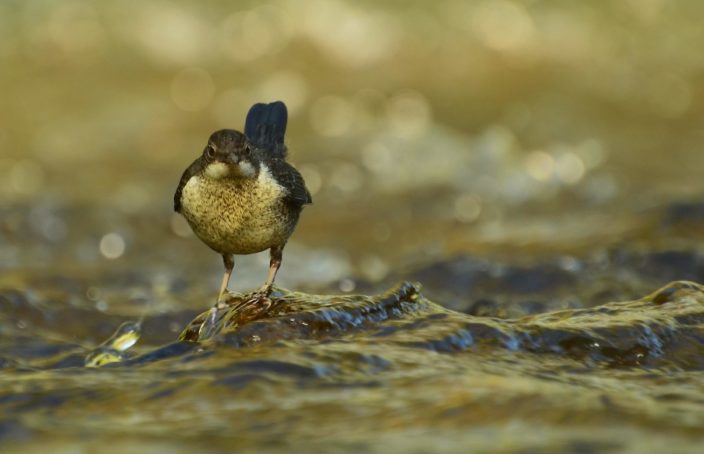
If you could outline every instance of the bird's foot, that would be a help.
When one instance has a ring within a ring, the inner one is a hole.
[[[272,301],[270,297],[272,290],[272,285],[264,285],[259,289],[251,294],[249,301],[255,302],[263,305],[267,308],[272,305]]]
[[[266,284],[261,287],[255,292],[255,295],[259,295],[264,298],[268,298],[271,294],[273,290],[273,285],[271,284]]]

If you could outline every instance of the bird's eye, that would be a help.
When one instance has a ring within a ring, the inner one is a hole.
[[[205,154],[208,159],[210,159],[214,158],[215,154],[215,149],[210,145],[209,145],[206,147]]]

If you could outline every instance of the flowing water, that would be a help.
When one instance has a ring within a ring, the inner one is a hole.
[[[241,2],[7,0],[0,7],[0,452],[603,452],[701,452],[704,445],[704,157],[704,122],[702,2],[649,0],[600,2],[513,1],[359,2],[336,0]],[[283,99],[289,107],[288,147],[314,198],[284,252],[275,292],[267,299],[249,292],[262,284],[267,272],[268,254],[237,257],[228,304],[205,326],[223,272],[220,258],[197,240],[170,205],[181,172],[201,151],[210,132],[220,128],[240,128],[250,103]]]
[[[100,332],[110,321],[95,326],[84,309],[47,302],[16,291],[4,291],[0,297],[3,311],[1,403],[6,415],[1,427],[9,442],[29,441],[38,450],[49,441],[80,439],[96,449],[104,445],[120,449],[164,449],[179,452],[206,445],[212,448],[321,450],[406,451],[507,450],[511,448],[586,451],[687,449],[699,442],[704,421],[701,372],[704,368],[704,286],[681,280],[639,300],[506,319],[457,313],[426,299],[417,284],[405,283],[380,296],[318,296],[277,289],[268,301],[250,295],[232,294],[211,335],[204,338],[200,327],[208,312],[196,317],[178,338],[134,348],[118,339],[138,340],[141,327],[136,323],[124,324],[111,341],[92,349],[69,340],[77,331]],[[166,315],[144,318],[143,335],[167,325]]]

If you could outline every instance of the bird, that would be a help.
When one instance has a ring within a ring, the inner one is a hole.
[[[210,248],[222,256],[225,269],[217,299],[210,312],[209,325],[214,325],[218,310],[225,307],[222,299],[227,290],[234,267],[234,257],[270,250],[270,264],[267,278],[264,284],[255,294],[268,299],[282,261],[283,249],[296,226],[303,207],[312,203],[312,198],[300,173],[286,161],[287,149],[284,140],[288,117],[286,105],[281,100],[268,103],[256,103],[248,111],[243,132],[230,129],[217,130],[211,134],[201,154],[184,170],[174,195],[174,210],[184,217],[197,237]]]

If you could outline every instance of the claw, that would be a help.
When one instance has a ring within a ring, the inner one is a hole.
[[[258,290],[254,293],[264,296],[262,297],[269,297],[273,290],[273,285],[271,284],[265,284]]]

